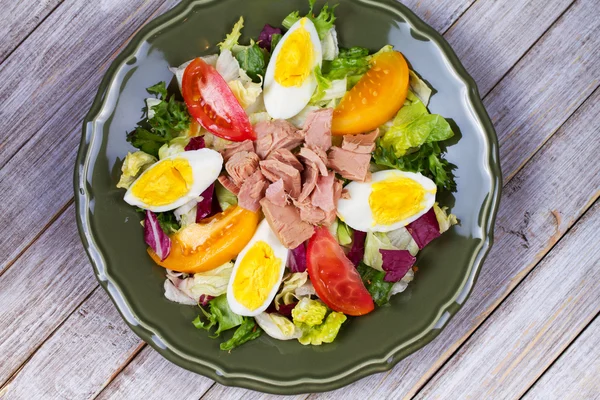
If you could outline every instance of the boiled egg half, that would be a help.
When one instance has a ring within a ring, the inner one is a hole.
[[[154,164],[140,175],[132,184],[125,194],[124,199],[128,204],[146,209],[155,212],[162,212],[175,209],[196,198],[208,188],[218,177],[223,165],[223,158],[219,152],[207,148],[198,150],[182,152],[165,158]]]
[[[428,211],[434,204],[437,187],[433,181],[419,173],[415,173],[396,170],[386,170],[373,173],[371,182],[351,182],[345,188],[349,195],[349,199],[340,199],[337,204],[337,212],[339,217],[349,226],[355,230],[377,232],[389,232],[403,227],[417,219]]]
[[[271,303],[277,292],[282,280],[288,255],[288,249],[284,247],[269,226],[267,221],[263,220],[259,225],[253,237],[236,259],[227,291],[227,298],[229,306],[234,313],[244,316],[255,316],[263,312]]]
[[[322,64],[322,52],[320,39],[313,22],[305,16],[295,23],[282,38],[274,49],[265,74],[264,91],[264,101],[267,112],[274,119],[288,119],[299,113],[309,102],[317,86],[314,69]]]

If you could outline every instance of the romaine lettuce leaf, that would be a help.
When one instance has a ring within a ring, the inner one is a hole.
[[[266,67],[265,57],[262,49],[256,43],[251,43],[236,54],[236,58],[239,63],[240,68],[243,69],[254,82],[260,84],[265,75]]]
[[[253,340],[257,338],[261,335],[262,331],[253,318],[245,317],[244,316],[243,321],[239,327],[235,331],[232,338],[220,344],[220,349],[224,351],[229,351],[249,341]]]
[[[337,239],[340,245],[345,246],[346,246],[352,243],[352,239],[354,232],[348,225],[341,221],[338,223],[337,230]]]
[[[369,292],[374,301],[378,306],[382,306],[388,302],[392,288],[395,284],[391,282],[387,282],[384,280],[385,272],[377,270],[361,262],[357,266],[358,271],[366,288]]]
[[[303,297],[297,304],[292,311],[292,316],[294,324],[300,326],[300,324],[310,327],[322,324],[324,318],[328,310],[327,306],[319,300],[313,300],[307,297]]]
[[[322,324],[310,327],[302,323],[300,327],[303,333],[301,337],[298,339],[301,344],[306,345],[310,344],[313,345],[320,345],[323,343],[331,343],[336,337],[342,324],[346,321],[347,317],[343,314],[338,312],[331,312]]]
[[[212,328],[216,326],[216,330],[213,337],[218,337],[221,332],[231,329],[240,325],[244,322],[244,317],[234,313],[229,307],[226,294],[222,294],[209,302],[209,311],[207,311],[202,307],[199,308],[206,320],[205,322],[199,314],[192,322],[197,329],[203,329],[208,331]]]
[[[426,107],[429,102],[432,92],[431,88],[413,71],[411,69],[409,72],[409,85],[411,90],[420,100]]]

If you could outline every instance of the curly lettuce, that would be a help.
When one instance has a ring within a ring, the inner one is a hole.
[[[299,325],[301,324],[310,327],[320,325],[323,321],[328,310],[324,303],[319,300],[313,300],[307,297],[301,299],[292,311],[292,316],[294,324]]]
[[[310,327],[302,323],[302,336],[298,339],[301,344],[306,345],[320,345],[323,343],[332,343],[336,337],[340,329],[342,324],[346,321],[347,317],[343,314],[338,312],[331,312],[322,324]]]

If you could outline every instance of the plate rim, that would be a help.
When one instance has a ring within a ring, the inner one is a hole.
[[[182,0],[178,5],[145,25],[133,37],[112,63],[104,75],[91,107],[83,121],[82,134],[75,165],[74,184],[77,226],[82,243],[93,267],[96,278],[133,332],[171,362],[227,386],[236,386],[248,389],[277,394],[293,394],[334,390],[372,374],[390,370],[399,362],[437,337],[448,322],[460,309],[472,291],[482,266],[493,244],[493,229],[499,207],[502,185],[498,140],[494,127],[481,99],[476,83],[466,70],[447,41],[433,28],[420,19],[406,6],[395,0],[346,0],[384,9],[403,19],[408,23],[411,31],[425,37],[436,45],[449,62],[449,67],[464,84],[468,92],[467,99],[483,132],[488,151],[487,158],[488,175],[491,183],[491,190],[487,195],[482,208],[482,230],[485,235],[477,248],[473,250],[469,269],[454,297],[440,307],[436,319],[415,338],[397,344],[383,357],[370,359],[341,374],[318,379],[310,378],[301,378],[291,381],[281,381],[263,377],[259,374],[241,374],[233,372],[223,373],[224,368],[201,359],[189,357],[171,347],[160,338],[159,329],[144,322],[128,304],[121,288],[106,272],[107,266],[100,249],[94,240],[88,215],[90,196],[86,183],[92,142],[95,136],[94,121],[100,116],[110,84],[116,76],[116,72],[133,57],[143,42],[166,25],[170,25],[198,5],[206,5],[219,0]]]

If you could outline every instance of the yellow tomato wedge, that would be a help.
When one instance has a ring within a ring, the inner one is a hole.
[[[333,135],[357,134],[372,131],[391,119],[398,111],[405,101],[409,85],[409,70],[406,61],[401,53],[396,51],[391,51],[375,55],[371,61],[371,67],[352,89],[346,93],[334,111],[332,123],[332,131]]]
[[[235,258],[251,239],[257,228],[259,217],[258,213],[252,212],[236,206],[227,208],[224,212],[218,214],[199,223],[192,224],[182,229],[171,237],[172,245],[169,256],[163,262],[150,247],[147,252],[158,265],[171,270],[188,273],[196,273],[214,269]]]

